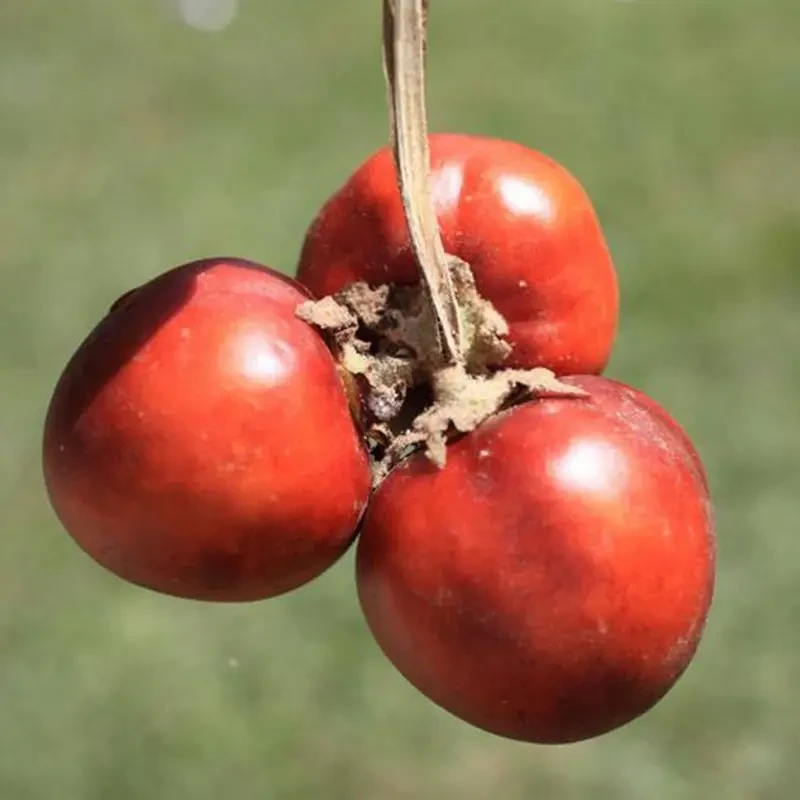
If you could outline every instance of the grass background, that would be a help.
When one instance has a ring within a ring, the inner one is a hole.
[[[350,556],[307,590],[268,603],[230,609],[190,604],[127,587],[93,565],[60,530],[44,498],[38,457],[42,416],[57,374],[74,347],[120,292],[176,263],[207,254],[238,254],[292,271],[303,230],[327,194],[387,135],[378,48],[379,2],[244,1],[231,27],[213,36],[191,29],[157,0],[8,0],[0,4],[0,743],[1,800],[174,800],[324,798],[328,800],[527,797],[605,800],[787,800],[800,790],[800,581],[800,60],[800,4],[793,0],[438,0],[433,4],[430,89],[433,127],[514,138],[555,156],[580,177],[595,200],[620,271],[624,312],[611,374],[642,387],[670,408],[696,440],[708,467],[719,514],[719,584],[707,635],[696,661],[674,692],[647,717],[598,741],[562,748],[531,748],[475,732],[424,701],[389,667],[369,638],[356,606]]]

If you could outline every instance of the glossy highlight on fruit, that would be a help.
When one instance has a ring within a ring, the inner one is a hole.
[[[539,743],[569,743],[597,736],[627,723],[646,712],[669,691],[694,657],[712,599],[715,555],[714,520],[708,492],[687,439],[651,401],[642,402],[638,392],[606,378],[584,376],[564,379],[588,392],[588,397],[536,399],[505,411],[449,446],[447,463],[440,471],[419,452],[396,469],[377,490],[367,512],[357,550],[357,590],[368,623],[382,650],[408,680],[437,704],[469,723],[504,737]]]
[[[368,458],[359,439],[333,359],[319,335],[294,315],[297,305],[308,297],[306,291],[275,271],[242,260],[218,258],[194,262],[171,270],[122,297],[80,346],[59,379],[47,414],[43,450],[44,475],[51,502],[63,525],[83,549],[103,566],[128,581],[168,594],[200,600],[251,601],[284,593],[309,581],[333,564],[350,544],[371,490]]]
[[[562,166],[540,153],[510,141],[459,134],[433,134],[429,137],[431,156],[431,182],[444,248],[471,265],[480,293],[493,303],[509,324],[513,351],[504,364],[520,368],[547,367],[559,374],[601,373],[610,358],[618,318],[618,287],[613,263],[592,203],[579,182]],[[353,282],[410,284],[419,280],[417,267],[411,250],[391,152],[387,147],[370,156],[326,203],[306,233],[296,277],[318,297],[333,294]]]

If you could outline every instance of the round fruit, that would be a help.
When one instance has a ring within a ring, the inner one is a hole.
[[[550,398],[531,401],[499,415],[449,446],[446,466],[438,469],[417,453],[389,475],[371,500],[356,553],[359,597],[369,625],[382,650],[411,683],[439,705],[469,723],[505,737],[539,743],[566,743],[601,735],[638,717],[662,698],[688,666],[699,642],[713,593],[715,550],[711,501],[683,435],[675,431],[666,412],[656,413],[623,385],[599,377],[583,376],[566,380],[590,393],[586,398]]]
[[[542,365],[560,374],[600,373],[611,355],[618,314],[618,289],[614,267],[592,203],[578,181],[558,163],[519,144],[490,138],[450,134],[430,135],[432,190],[445,250],[470,264],[479,290],[509,322],[512,352],[505,364],[525,369]],[[418,272],[409,241],[391,153],[387,147],[371,156],[326,203],[308,231],[301,253],[297,278],[317,296],[331,295],[353,282],[410,284],[418,281]]]
[[[167,594],[215,601],[248,601],[281,594],[314,578],[334,563],[349,546],[368,498],[370,483],[368,460],[357,434],[335,364],[322,339],[293,313],[306,294],[277,272],[245,262],[218,258],[175,268],[134,291],[101,321],[70,360],[55,389],[45,424],[43,467],[50,499],[65,528],[97,562],[124,579]]]

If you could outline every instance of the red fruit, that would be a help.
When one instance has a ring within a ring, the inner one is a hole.
[[[668,418],[619,383],[584,375],[567,381],[590,392],[587,398],[547,398],[526,403],[501,414],[449,446],[446,466],[438,471],[421,453],[413,456],[387,477],[370,502],[358,547],[357,574],[360,600],[370,628],[384,652],[413,685],[442,707],[478,727],[506,737],[538,743],[564,743],[594,737],[629,722],[652,707],[675,683],[695,654],[711,601],[714,581],[714,531],[710,499],[695,466],[695,456]]]
[[[471,264],[479,290],[508,320],[513,351],[506,365],[523,368],[545,366],[561,374],[600,373],[611,355],[618,315],[618,290],[614,267],[592,203],[578,181],[560,165],[541,154],[516,143],[468,135],[435,134],[430,137],[432,185],[445,250]],[[373,284],[417,282],[418,272],[409,242],[391,152],[385,148],[370,157],[326,203],[308,231],[300,257],[297,278],[317,296],[332,294],[358,280]]]
[[[239,261],[219,259],[197,262],[173,269],[136,290],[101,321],[72,357],[54,391],[45,426],[43,461],[47,488],[58,517],[77,542],[99,563],[126,580],[169,594],[202,600],[247,601],[281,594],[310,580],[332,565],[349,546],[369,495],[370,472],[334,362],[320,337],[293,314],[305,294],[277,272]]]

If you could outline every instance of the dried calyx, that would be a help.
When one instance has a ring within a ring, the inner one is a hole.
[[[379,482],[409,451],[423,445],[431,459],[440,466],[445,463],[445,443],[454,436],[469,432],[498,411],[538,394],[579,395],[582,391],[562,383],[547,369],[517,370],[497,368],[511,349],[504,339],[508,326],[490,303],[478,295],[469,266],[455,258],[450,260],[451,276],[459,306],[462,336],[461,356],[455,363],[448,363],[442,355],[438,322],[422,285],[370,287],[364,283],[354,283],[335,296],[307,302],[298,309],[299,316],[322,331],[343,370],[355,380],[356,412],[372,454],[375,482]]]
[[[425,36],[428,0],[384,0],[384,64],[388,89],[393,147],[400,191],[412,247],[420,270],[421,282],[410,286],[352,284],[336,295],[301,305],[298,315],[323,333],[346,375],[351,377],[357,399],[357,415],[372,455],[376,484],[412,450],[423,446],[431,460],[441,467],[446,461],[445,445],[452,437],[469,432],[498,411],[538,395],[583,395],[582,391],[559,381],[551,371],[543,368],[528,370],[501,369],[509,350],[506,320],[479,294],[469,265],[444,251],[429,186],[429,157],[424,87]]]

